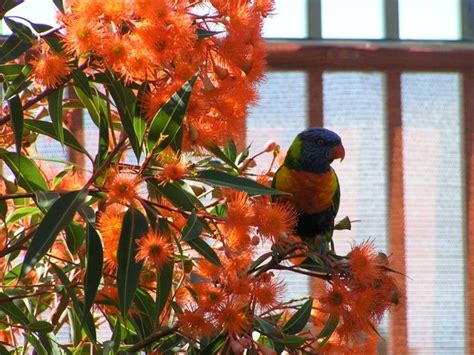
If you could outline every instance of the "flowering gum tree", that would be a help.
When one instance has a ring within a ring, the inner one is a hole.
[[[271,198],[281,193],[269,186],[273,168],[279,148],[274,142],[253,156],[238,144],[248,107],[256,102],[256,84],[262,79],[265,68],[265,51],[261,35],[262,21],[273,9],[271,0],[71,0],[66,3],[54,0],[59,12],[57,28],[16,17],[3,17],[13,33],[0,46],[0,72],[3,88],[3,103],[0,121],[0,156],[4,170],[0,183],[0,353],[34,351],[39,354],[138,352],[222,354],[323,353],[369,351],[378,340],[375,328],[399,295],[386,255],[376,252],[371,242],[354,245],[349,255],[319,254],[292,233],[298,218],[292,207]],[[36,138],[43,135],[84,156],[85,166],[63,161],[53,167],[38,158]],[[285,286],[275,270],[286,270],[322,280],[322,288],[299,300],[284,300]],[[95,151],[88,150],[74,134],[69,111],[82,109],[90,115]],[[256,155],[273,154],[272,166],[256,177],[251,171]],[[22,1],[3,1],[2,15]],[[334,229],[350,228],[347,218]]]

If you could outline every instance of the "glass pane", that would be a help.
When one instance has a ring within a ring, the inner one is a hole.
[[[404,158],[406,246],[407,300],[408,335],[409,348],[412,353],[464,353],[465,332],[464,281],[464,254],[463,241],[464,237],[462,143],[461,116],[462,95],[460,91],[461,78],[459,74],[449,73],[411,73],[402,75],[402,107]]]
[[[384,37],[384,23],[383,19],[384,13],[384,0],[322,0],[322,38],[329,38],[364,39],[380,39]]]
[[[399,30],[401,39],[437,39],[456,40],[461,38],[461,31],[460,0],[399,0]]]
[[[275,0],[275,8],[274,15],[266,17],[263,30],[264,32],[264,36],[268,38],[307,38],[307,18],[306,13],[308,0]]]
[[[56,20],[57,9],[52,0],[27,0],[8,12],[6,16],[16,16],[23,17],[35,23],[40,23],[52,25],[56,24]],[[11,32],[4,22],[2,20],[1,27],[1,34],[6,35],[11,34]],[[13,19],[16,21],[19,19]]]
[[[299,71],[289,71],[287,72],[268,72],[265,82],[260,84],[259,89],[260,100],[256,107],[251,108],[247,121],[247,145],[251,144],[252,152],[259,152],[268,140],[273,140],[280,144],[283,151],[287,149],[297,134],[306,128],[308,99],[306,73]],[[310,293],[309,284],[309,278],[305,276],[287,272],[283,272],[284,278],[287,285],[287,297],[292,298],[302,297]],[[265,154],[257,159],[258,173],[268,168],[272,159],[272,154]],[[264,249],[270,249],[267,244]]]

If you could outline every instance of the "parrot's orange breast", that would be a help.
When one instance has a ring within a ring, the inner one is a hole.
[[[274,187],[279,190],[291,194],[290,196],[282,196],[280,199],[289,201],[293,203],[297,212],[302,213],[312,214],[321,212],[332,206],[334,195],[338,187],[338,181],[335,173],[332,168],[326,173],[322,174],[318,174],[290,169],[283,165],[276,173],[274,179]]]

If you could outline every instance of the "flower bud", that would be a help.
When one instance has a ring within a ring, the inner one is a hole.
[[[279,145],[274,141],[272,140],[270,140],[266,142],[264,148],[264,152],[271,152],[275,150],[275,149],[279,149]]]

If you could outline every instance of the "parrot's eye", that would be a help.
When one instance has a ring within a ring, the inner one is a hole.
[[[316,142],[317,145],[322,146],[324,144],[324,140],[322,139],[317,139]]]

